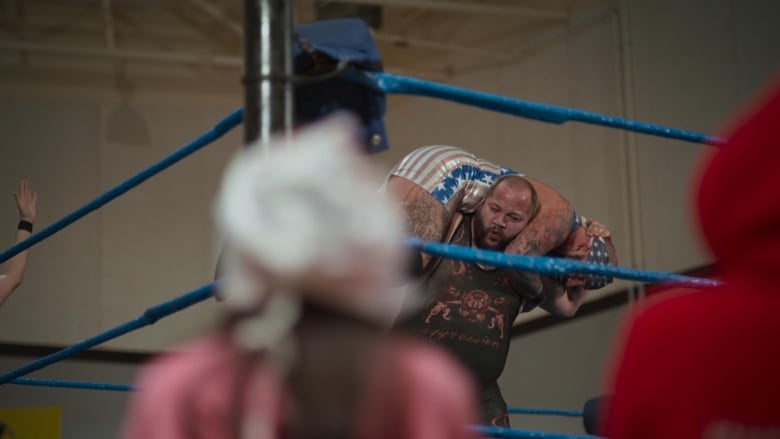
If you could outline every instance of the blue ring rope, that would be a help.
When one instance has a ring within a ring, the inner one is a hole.
[[[349,70],[346,78],[378,91],[391,94],[410,94],[434,97],[542,121],[560,124],[569,121],[577,121],[605,126],[692,142],[714,145],[723,144],[722,139],[704,134],[580,110],[530,102],[512,98],[445,85],[423,80],[384,73],[372,73]],[[238,109],[231,113],[208,131],[187,145],[109,190],[83,206],[17,244],[0,253],[0,264],[57,232],[102,206],[199,149],[213,142],[242,122],[244,110]]]
[[[139,390],[136,386],[124,384],[116,384],[50,379],[16,378],[10,382],[10,384],[62,388],[68,388],[97,390],[120,391],[130,392]],[[510,407],[507,408],[509,414],[519,414],[549,416],[576,417],[582,417],[584,412],[571,410]]]
[[[123,384],[118,384],[98,383],[77,381],[46,379],[20,378],[17,378],[9,382],[11,384],[33,386],[53,387],[62,388],[88,389],[93,390],[122,391],[132,391],[136,390],[135,386]]]
[[[89,382],[46,379],[18,378],[11,381],[11,384],[63,388],[68,388],[111,391],[135,391],[139,389],[131,385],[98,383]],[[512,429],[486,426],[472,426],[472,429],[481,434],[488,436],[500,438],[536,438],[561,439],[594,438],[594,436],[574,436],[557,433],[548,433],[529,430]],[[540,409],[510,408],[508,413],[547,414],[569,416],[576,416],[573,411]],[[582,415],[580,411],[579,416]]]
[[[533,438],[556,439],[600,439],[596,436],[586,435],[572,435],[560,433],[551,433],[531,430],[506,428],[489,426],[472,426],[472,430],[480,435],[497,438]]]
[[[530,256],[518,254],[509,254],[502,252],[441,243],[412,238],[406,238],[406,243],[412,247],[416,248],[423,252],[437,256],[458,260],[481,263],[497,267],[534,272],[546,275],[563,275],[569,273],[575,273],[608,276],[624,279],[649,282],[666,282],[685,286],[706,287],[713,287],[721,285],[717,281],[671,273],[633,269],[617,266],[596,264],[562,258],[539,256]]]
[[[93,390],[124,391],[126,392],[139,390],[136,386],[124,384],[116,384],[50,379],[20,378],[16,378],[10,382],[10,384],[62,388],[88,389]],[[508,407],[508,414],[518,414],[548,416],[579,417],[583,417],[583,412],[574,410],[548,409],[534,408]]]
[[[119,384],[112,384],[62,380],[46,379],[18,378],[11,381],[11,384],[35,386],[112,391],[135,391],[139,389],[131,385]],[[529,430],[512,429],[486,426],[472,426],[472,429],[483,435],[499,438],[534,438],[561,439],[594,438],[594,436],[574,436],[557,433],[548,433]],[[562,410],[515,408],[509,408],[509,413],[540,414],[570,416],[582,416],[581,412]]]
[[[0,384],[3,384],[59,361],[107,341],[148,325],[153,324],[160,319],[210,298],[217,282],[212,282],[197,289],[170,300],[149,308],[141,315],[130,321],[88,339],[82,341],[49,355],[36,360],[26,365],[6,373],[0,376]]]
[[[10,382],[10,384],[62,388],[70,388],[95,390],[124,391],[126,392],[139,390],[136,386],[124,384],[115,384],[65,380],[45,379],[23,378],[16,378]],[[577,417],[582,417],[584,412],[571,410],[510,407],[507,408],[509,414],[518,414],[548,416]]]
[[[139,390],[136,386],[124,384],[116,384],[50,379],[16,378],[9,383],[11,384],[47,387],[84,389],[95,390],[122,391],[128,392]],[[582,417],[584,412],[571,410],[510,407],[507,408],[509,414],[519,414],[549,416],[578,417]]]
[[[580,411],[572,410],[549,409],[530,408],[512,407],[508,407],[508,413],[513,414],[543,415],[555,416],[572,417],[582,417],[584,412]]]
[[[581,110],[538,103],[446,85],[424,80],[385,73],[369,73],[352,69],[345,74],[347,79],[375,90],[389,94],[408,94],[443,99],[490,110],[550,123],[561,124],[574,121],[622,129],[635,132],[685,141],[716,146],[724,143],[724,139],[697,132],[675,128]]]
[[[12,384],[34,386],[98,390],[119,391],[135,391],[139,390],[136,386],[124,384],[114,384],[64,380],[24,378],[16,378],[9,383]],[[584,412],[571,410],[510,407],[507,408],[509,414],[519,414],[549,416],[578,417],[582,417]]]
[[[208,131],[193,141],[173,153],[111,189],[52,224],[0,253],[0,263],[4,262],[21,252],[29,248],[52,235],[123,194],[153,176],[162,171],[196,151],[213,142],[241,123],[243,118],[243,109],[238,109],[228,115]]]

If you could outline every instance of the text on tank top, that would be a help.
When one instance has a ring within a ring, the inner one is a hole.
[[[420,336],[447,349],[466,366],[480,383],[494,382],[502,373],[509,350],[511,327],[523,304],[523,297],[514,291],[505,272],[499,269],[486,270],[473,263],[444,259],[435,269],[426,282],[424,288],[431,296],[422,310],[406,322],[405,327]],[[451,243],[456,245],[471,246],[471,215],[466,215],[454,234]]]

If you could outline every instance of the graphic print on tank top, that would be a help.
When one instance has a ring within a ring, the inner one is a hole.
[[[432,342],[443,346],[464,363],[481,383],[496,380],[503,370],[509,347],[509,332],[523,302],[520,295],[513,290],[504,271],[495,269],[483,269],[475,264],[445,259],[437,267],[426,282],[425,290],[434,294],[424,308],[404,326]],[[451,242],[458,245],[471,246],[471,216],[465,216]]]

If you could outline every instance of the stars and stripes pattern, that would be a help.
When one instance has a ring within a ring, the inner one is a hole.
[[[609,265],[610,261],[610,256],[607,243],[602,237],[591,237],[589,244],[589,251],[587,256],[585,262],[601,265]],[[609,276],[595,275],[586,275],[586,280],[585,289],[589,290],[593,290],[602,288],[613,282],[613,278]],[[565,284],[570,275],[550,276],[560,283]],[[579,225],[581,220],[584,227],[584,223],[581,216],[578,220]]]
[[[609,265],[610,257],[607,243],[602,237],[592,237],[590,244],[590,249],[587,257],[586,262],[602,265]],[[602,288],[604,287],[613,281],[612,277],[593,275],[588,275],[587,278],[586,289],[591,290]]]
[[[485,193],[497,178],[504,175],[524,175],[519,172],[493,164],[457,147],[438,145],[421,147],[409,154],[391,170],[391,175],[402,177],[411,181],[422,187],[444,205],[465,212],[473,212],[483,198]]]

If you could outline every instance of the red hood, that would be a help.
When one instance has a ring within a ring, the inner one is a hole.
[[[780,81],[777,81],[765,98],[741,119],[727,137],[728,143],[717,150],[704,171],[698,191],[697,204],[701,227],[705,238],[718,262],[719,271],[724,277],[745,276],[757,280],[780,272]]]

